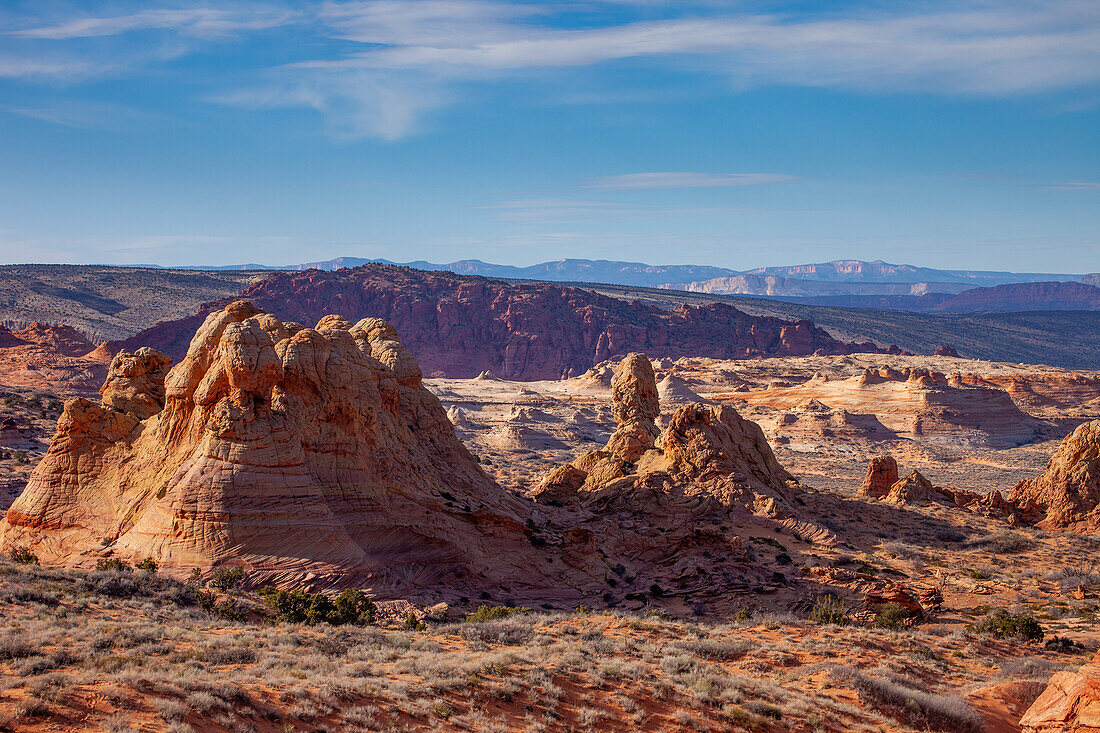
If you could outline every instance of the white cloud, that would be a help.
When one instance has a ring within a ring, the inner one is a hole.
[[[232,10],[208,8],[173,9],[150,9],[129,14],[101,17],[84,17],[12,31],[8,35],[32,39],[61,40],[112,36],[140,30],[170,30],[180,34],[202,38],[216,38],[239,32],[267,29],[291,22],[297,16],[287,11],[253,7],[246,10]]]
[[[35,80],[33,79],[84,78],[104,73],[113,68],[112,64],[72,59],[61,59],[49,57],[38,57],[22,56],[0,56],[0,78]]]
[[[733,187],[764,185],[796,180],[794,176],[769,173],[713,173],[691,172],[646,172],[597,178],[584,183],[584,187],[602,190],[640,190]]]
[[[897,3],[838,11],[827,17],[790,14],[751,14],[721,5],[679,6],[679,17],[571,28],[560,14],[576,7],[458,0],[367,1],[327,4],[318,18],[330,35],[366,46],[360,51],[288,65],[285,74],[309,71],[332,80],[366,72],[371,87],[383,86],[403,102],[405,125],[386,125],[390,136],[405,135],[417,128],[417,117],[458,96],[456,85],[519,79],[542,80],[549,71],[636,60],[730,80],[736,88],[773,84],[834,88],[861,91],[995,96],[1049,91],[1100,82],[1100,3],[1084,0],[957,4]],[[328,107],[361,109],[373,92],[356,89],[355,81],[329,83]],[[368,132],[376,127],[349,121],[342,126]]]
[[[591,65],[636,58],[689,57],[699,60],[712,72],[732,76],[740,81],[870,89],[902,89],[940,93],[1004,94],[1100,81],[1100,5],[1086,0],[1062,0],[1042,4],[1012,3],[997,5],[977,3],[948,10],[927,10],[927,5],[893,5],[894,11],[857,12],[846,18],[739,14],[711,17],[686,17],[582,29],[563,29],[534,25],[512,6],[462,0],[394,3],[387,1],[338,5],[342,12],[325,16],[335,35],[364,43],[383,45],[343,58],[308,63],[315,68],[421,69],[444,77]]]
[[[152,116],[135,109],[121,105],[71,100],[62,100],[43,106],[8,108],[8,112],[21,116],[40,120],[62,126],[78,129],[105,130],[118,130],[125,129],[140,120],[148,119]]]
[[[1055,190],[1071,190],[1075,191],[1088,190],[1100,190],[1100,182],[1086,181],[1070,181],[1062,183],[1049,184],[1042,187]]]
[[[306,107],[323,113],[328,131],[338,137],[400,138],[423,130],[428,116],[465,95],[469,85],[521,81],[547,91],[567,70],[632,63],[678,70],[733,90],[762,85],[793,85],[879,93],[1002,96],[1046,92],[1100,84],[1100,2],[1092,0],[919,1],[851,3],[827,13],[751,12],[739,3],[629,0],[600,4],[513,2],[481,0],[358,0],[324,3],[307,10],[245,2],[151,8],[131,4],[134,12],[25,20],[0,32],[25,47],[0,59],[0,77],[80,80],[91,76],[127,73],[194,50],[197,40],[223,40],[293,24],[299,61],[272,69],[251,70],[255,78],[235,91],[208,93],[208,99],[255,108]],[[80,54],[60,59],[46,57],[40,45],[68,50],[73,42]],[[171,39],[158,48],[140,33],[167,31]],[[644,96],[647,89],[631,89],[631,94]],[[549,95],[561,99],[560,86]]]
[[[385,140],[396,140],[419,131],[426,116],[432,111],[446,105],[450,96],[447,90],[429,79],[392,74],[381,74],[367,70],[332,75],[301,71],[282,74],[282,78],[265,85],[210,97],[210,101],[253,109],[269,109],[303,107],[315,110],[323,115],[329,133],[336,138],[350,138],[373,137]]]

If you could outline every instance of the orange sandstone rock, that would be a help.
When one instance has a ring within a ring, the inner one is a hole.
[[[1015,486],[1007,499],[1016,506],[1023,518],[1039,521],[1040,526],[1050,529],[1068,529],[1078,531],[1096,531],[1100,523],[1100,420],[1095,420],[1081,425],[1063,440],[1049,461],[1045,473],[1037,478],[1022,481]]]
[[[896,460],[888,455],[873,457],[868,467],[867,474],[858,490],[858,495],[873,498],[882,498],[888,494],[891,486],[898,481],[898,468]]]
[[[1059,671],[1052,676],[1046,689],[1024,714],[1020,721],[1020,728],[1025,733],[1100,733],[1100,653],[1091,663],[1082,667],[1076,672]]]

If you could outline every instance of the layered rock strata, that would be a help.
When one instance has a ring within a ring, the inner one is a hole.
[[[180,364],[167,371],[167,357],[148,348],[115,356],[98,404],[79,398],[66,404],[50,449],[0,526],[0,544],[31,546],[43,561],[82,566],[107,553],[133,561],[151,557],[167,569],[242,564],[260,577],[311,577],[322,583],[360,574],[385,582],[388,575],[405,575],[409,584],[464,588],[544,582],[544,578],[522,567],[530,548],[523,525],[529,514],[522,503],[487,478],[457,438],[442,406],[422,385],[420,368],[390,325],[375,318],[352,323],[338,316],[325,316],[312,329],[284,322],[241,300],[207,317]]]
[[[534,493],[539,503],[582,502],[589,505],[622,504],[633,492],[661,487],[663,494],[700,498],[727,507],[736,507],[767,515],[775,515],[778,505],[789,503],[794,480],[778,462],[758,425],[741,417],[733,408],[723,405],[686,404],[674,411],[664,429],[658,432],[654,422],[660,411],[652,366],[643,354],[630,354],[620,362],[611,381],[613,406],[617,427],[604,449],[589,452],[548,474]]]
[[[1014,505],[1022,519],[1036,521],[1043,527],[1049,529],[1066,529],[1091,532],[1100,529],[1100,433],[1100,419],[1080,425],[1064,439],[1050,459],[1045,471],[1041,476],[1017,483],[1007,500]]]

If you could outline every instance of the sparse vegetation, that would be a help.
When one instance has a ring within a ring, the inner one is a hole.
[[[289,591],[266,587],[260,590],[260,595],[279,620],[289,623],[303,623],[311,625],[325,622],[332,625],[353,624],[369,624],[374,622],[376,606],[366,594],[357,589],[346,589],[334,599],[322,594],[313,594],[299,590]]]
[[[910,726],[952,733],[976,733],[982,729],[982,719],[964,699],[954,696],[929,693],[894,680],[865,674],[850,668],[834,667],[833,674],[837,679],[851,684],[868,700],[881,706],[881,711]]]
[[[997,609],[973,626],[978,633],[991,635],[1000,639],[1017,638],[1027,641],[1040,641],[1045,637],[1041,626],[1035,618],[1025,613],[1014,614],[1005,609]]]
[[[849,623],[849,619],[844,612],[844,603],[840,598],[834,595],[822,595],[816,601],[807,618],[812,622],[818,624],[845,625]]]
[[[120,559],[116,558],[99,559],[96,564],[95,569],[100,572],[128,572],[132,571],[131,566]]]
[[[904,628],[908,625],[911,615],[908,609],[899,604],[891,603],[883,606],[875,615],[874,625],[879,628],[895,630]]]
[[[472,623],[478,623],[503,619],[516,614],[521,614],[530,613],[530,608],[503,606],[492,606],[483,604],[479,606],[477,610],[472,613],[467,615],[465,621]]]
[[[232,590],[242,583],[245,577],[245,573],[243,569],[238,567],[219,567],[214,572],[207,585],[216,589],[224,591]]]
[[[13,549],[10,554],[10,561],[21,564],[38,564],[38,559],[35,554],[25,547],[20,546]]]

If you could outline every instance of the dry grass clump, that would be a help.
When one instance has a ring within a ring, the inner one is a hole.
[[[832,672],[837,680],[853,685],[866,699],[879,706],[880,710],[909,726],[953,733],[976,733],[983,728],[982,719],[968,702],[957,696],[931,693],[908,685],[895,679],[863,673],[850,667],[835,666]]]
[[[254,613],[265,606],[259,596],[232,588],[224,598],[251,610],[246,620],[229,620],[202,609],[195,601],[196,588],[154,573],[128,570],[82,573],[0,562],[0,712],[13,720],[51,721],[63,729],[81,725],[107,730],[257,729],[626,731],[639,730],[876,730],[888,716],[914,726],[947,730],[949,724],[969,725],[968,707],[952,701],[951,692],[996,675],[1038,679],[1039,668],[1005,666],[1019,651],[1018,642],[958,634],[817,625],[788,615],[758,612],[729,623],[678,620],[667,616],[590,611],[581,614],[487,611],[463,621],[427,620],[423,630],[406,629],[399,620],[390,626],[279,621],[272,610],[262,623]],[[849,675],[822,674],[838,658],[852,663]],[[915,684],[909,678],[937,680],[935,688]],[[854,690],[863,704],[851,705]]]

